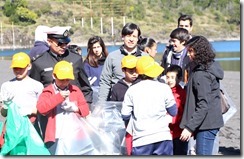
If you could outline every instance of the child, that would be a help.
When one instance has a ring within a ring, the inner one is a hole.
[[[125,121],[131,120],[132,130],[133,144],[132,155],[173,155],[173,149],[172,136],[169,129],[166,114],[167,113],[173,116],[177,115],[177,107],[172,92],[167,84],[158,81],[153,79],[158,76],[163,72],[163,68],[159,64],[155,62],[153,58],[149,56],[143,56],[137,60],[136,68],[137,72],[141,81],[134,85],[129,88],[125,94],[121,112],[123,120]]]
[[[85,133],[80,131],[76,133],[76,129],[72,130],[73,126],[78,128],[76,124],[79,117],[86,117],[89,113],[89,108],[83,94],[77,86],[70,84],[71,80],[74,80],[73,68],[70,62],[64,61],[59,61],[54,67],[53,74],[54,82],[45,88],[39,98],[37,105],[37,110],[43,115],[47,116],[48,118],[44,142],[52,155],[57,154],[56,149],[59,140],[64,139],[63,142],[66,141],[65,139],[70,139],[68,148],[74,151],[78,151],[75,153],[79,154],[81,147],[74,148],[74,146],[71,142],[79,143],[79,139],[81,139],[76,137],[81,133],[83,134]],[[85,146],[89,146],[90,144],[89,142],[85,142],[89,144],[82,146]],[[69,150],[68,152],[70,156],[71,155]],[[66,155],[68,154],[62,153],[60,153]]]
[[[10,68],[12,68],[15,76],[16,77],[11,80],[3,83],[1,87],[1,92],[2,98],[5,104],[4,105],[2,110],[1,111],[2,116],[6,117],[7,113],[7,102],[12,102],[16,103],[19,107],[20,115],[24,116],[28,115],[32,123],[35,121],[36,114],[37,112],[36,105],[38,98],[41,93],[43,89],[43,85],[40,82],[33,79],[28,76],[28,72],[31,68],[30,58],[29,55],[23,52],[20,52],[13,55],[12,62]]]
[[[29,55],[23,52],[20,52],[13,55],[12,62],[10,68],[12,68],[14,73],[15,77],[9,81],[3,83],[1,87],[1,97],[3,102],[3,106],[1,108],[1,115],[4,117],[8,116],[7,115],[8,105],[12,102],[16,103],[17,104],[19,109],[20,115],[24,116],[28,116],[31,122],[34,123],[34,122],[36,118],[37,108],[36,110],[36,105],[38,98],[42,91],[43,87],[42,83],[39,82],[33,79],[28,76],[28,72],[31,68],[30,58]],[[6,129],[6,124],[5,122],[3,129],[0,139],[0,147],[2,147],[4,143],[4,136]]]
[[[137,80],[138,75],[136,71],[136,63],[138,59],[138,58],[133,55],[128,55],[123,57],[121,63],[122,71],[124,72],[125,76],[125,77],[120,80],[112,87],[111,94],[111,101],[121,101],[121,103],[124,99],[124,96],[127,90],[132,84],[136,83],[136,78]],[[132,137],[130,133],[126,133],[126,141],[127,155],[131,155],[132,145]],[[126,127],[127,125],[129,123],[126,123]]]
[[[157,44],[155,40],[151,38],[145,38],[141,40],[139,44],[139,46],[140,50],[141,50],[147,53],[152,57],[155,58],[155,57],[157,53]]]
[[[130,86],[135,82],[138,76],[137,72],[136,71],[136,63],[138,59],[138,58],[133,55],[126,55],[128,56],[124,56],[121,62],[122,71],[124,72],[125,76],[125,77],[121,79],[112,87],[111,94],[111,101],[123,101],[125,93]]]
[[[182,70],[180,66],[176,65],[172,65],[166,69],[166,82],[170,87],[174,96],[178,110],[178,112],[176,116],[172,118],[172,123],[169,124],[170,129],[173,137],[173,151],[174,155],[187,155],[188,143],[189,142],[186,142],[179,140],[182,130],[179,126],[183,113],[186,97],[186,93],[184,89],[179,85],[179,83],[182,79]]]

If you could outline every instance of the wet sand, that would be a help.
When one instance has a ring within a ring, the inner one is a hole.
[[[241,155],[240,150],[241,146],[240,129],[240,93],[241,89],[240,72],[237,72],[225,71],[225,77],[223,81],[223,83],[228,93],[232,99],[235,105],[236,105],[237,111],[234,116],[230,119],[229,119],[225,125],[225,126],[220,129],[220,143],[219,154],[222,155]],[[12,71],[9,67],[10,65],[10,61],[2,60],[0,60],[0,86],[4,82],[14,77]]]

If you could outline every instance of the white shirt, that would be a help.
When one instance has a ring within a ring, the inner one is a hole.
[[[16,80],[16,78],[13,79],[9,81],[3,83],[1,87],[1,94],[3,94],[3,95],[9,92],[14,96],[13,100],[12,100],[18,107],[21,115],[23,116],[31,114],[33,110],[36,106],[39,95],[41,94],[43,89],[43,85],[42,83],[31,78],[27,76],[27,77],[22,80]]]
[[[149,144],[166,140],[173,140],[168,126],[169,123],[168,118],[166,115],[167,111],[165,110],[175,104],[175,100],[170,87],[166,84],[151,80],[143,80],[136,84],[131,86],[126,92],[122,106],[121,114],[127,116],[131,114],[132,115],[131,119],[132,125],[133,147],[140,146]]]

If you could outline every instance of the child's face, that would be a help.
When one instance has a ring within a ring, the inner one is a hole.
[[[57,86],[61,89],[62,89],[66,88],[69,84],[70,83],[70,79],[64,79],[62,80],[55,78],[55,82]]]
[[[185,48],[184,43],[185,42],[180,42],[179,40],[175,38],[171,38],[170,41],[170,43],[173,47],[173,51],[176,52],[180,52]]]
[[[125,76],[125,80],[126,82],[130,82],[131,83],[137,79],[138,75],[136,71],[136,68],[128,69],[130,68],[124,68],[123,71],[124,69]]]
[[[28,74],[28,70],[30,70],[31,66],[29,65],[31,64],[27,65],[27,67],[23,68],[16,68],[18,67],[13,68],[13,72],[15,75],[17,80],[21,80],[25,78]]]
[[[179,79],[177,77],[177,73],[175,72],[167,72],[166,75],[166,82],[170,87],[171,88],[175,87],[179,82]]]

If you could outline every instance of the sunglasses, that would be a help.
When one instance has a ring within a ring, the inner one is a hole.
[[[55,42],[56,46],[59,46],[60,47],[65,45],[66,47],[68,44],[69,43],[64,43],[56,41],[57,40],[53,40],[51,41]]]
[[[57,46],[69,45],[67,44],[69,43],[64,43],[58,42]]]

